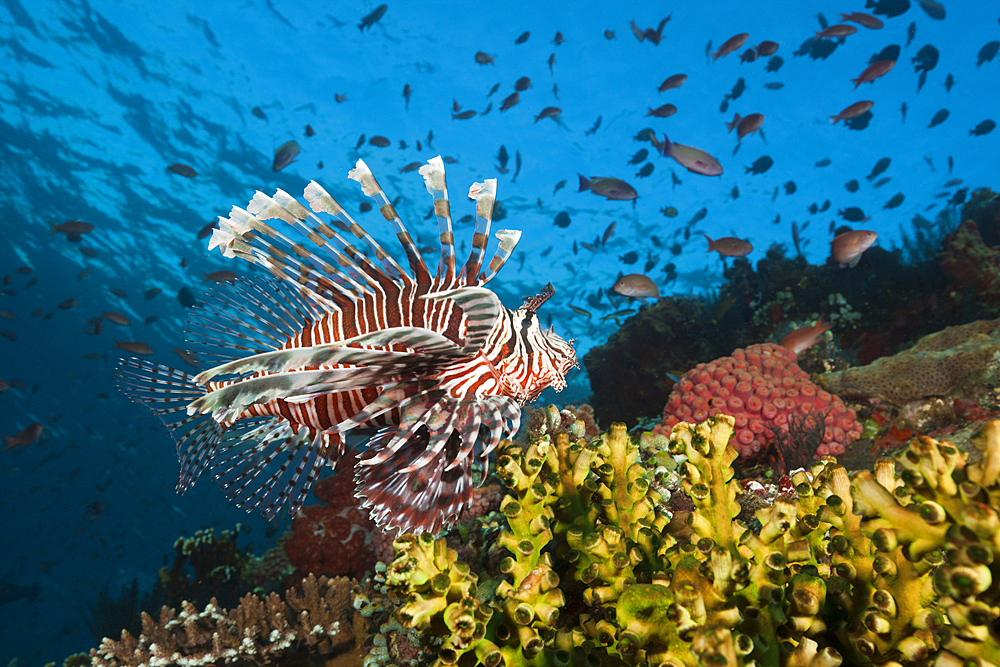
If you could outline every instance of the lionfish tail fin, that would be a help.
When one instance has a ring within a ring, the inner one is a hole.
[[[183,493],[195,483],[215,454],[223,433],[224,428],[207,414],[188,415],[187,404],[205,395],[205,388],[195,382],[191,375],[164,365],[136,358],[125,358],[120,361],[114,375],[117,387],[132,400],[143,404],[165,424],[175,442],[180,466],[180,474],[177,486],[178,492]]]

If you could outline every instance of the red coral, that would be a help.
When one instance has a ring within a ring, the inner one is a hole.
[[[787,433],[790,417],[796,415],[825,414],[825,433],[815,452],[816,456],[844,454],[846,444],[860,436],[861,428],[853,409],[846,408],[840,398],[823,390],[812,382],[796,362],[796,354],[774,343],[763,343],[736,350],[731,357],[723,357],[707,364],[701,364],[686,373],[674,387],[663,413],[663,423],[653,431],[668,434],[671,428],[680,421],[700,422],[710,416],[727,413],[736,419],[736,432],[732,443],[742,458],[749,458],[764,450],[777,429]]]
[[[354,496],[355,483],[351,474],[354,468],[354,454],[348,454],[345,460],[339,461],[337,474],[320,481],[313,487],[313,494],[326,504],[305,506],[293,520],[291,537],[284,544],[285,551],[292,564],[302,573],[332,576],[358,576],[374,567],[376,560],[372,537],[378,530],[365,511],[358,507],[358,501]]]

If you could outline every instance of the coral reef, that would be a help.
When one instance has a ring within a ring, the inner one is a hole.
[[[310,658],[329,657],[354,648],[352,596],[350,580],[309,576],[297,587],[288,590],[284,598],[274,593],[263,598],[248,594],[241,599],[238,607],[228,611],[220,606],[214,598],[201,611],[188,601],[178,609],[163,607],[157,620],[143,612],[141,632],[137,638],[124,630],[118,642],[107,638],[89,654],[91,667],[182,667],[205,665],[257,665],[271,663],[306,664]]]
[[[776,434],[786,433],[802,417],[812,418],[818,425],[821,419],[825,428],[812,453],[818,456],[844,454],[846,444],[860,436],[861,428],[852,409],[846,408],[840,398],[817,387],[799,367],[794,353],[772,342],[738,349],[730,356],[697,366],[679,379],[664,408],[662,425],[654,429],[655,433],[668,433],[673,426],[682,421],[702,421],[712,415],[727,414],[735,416],[737,432],[733,443],[740,456],[745,459],[768,452],[768,444]]]
[[[197,531],[193,537],[179,538],[175,541],[174,549],[177,554],[170,568],[161,568],[158,574],[158,584],[162,588],[166,606],[177,607],[185,600],[201,607],[212,598],[217,598],[222,606],[233,606],[247,592],[254,587],[247,579],[251,558],[249,554],[237,546],[236,541],[242,529],[239,523],[233,530],[225,530],[217,537],[212,529]]]
[[[851,398],[882,400],[898,407],[931,397],[953,396],[957,391],[967,395],[973,386],[983,381],[984,374],[995,368],[997,354],[1000,350],[1000,319],[976,321],[966,325],[951,327],[920,339],[913,347],[894,356],[881,358],[868,365],[824,374],[818,377],[818,383],[829,391]]]
[[[700,424],[680,423],[671,432],[667,451],[655,456],[680,461],[675,473],[691,508],[671,521],[623,424],[589,443],[581,437],[583,428],[541,437],[523,447],[504,443],[497,467],[510,492],[501,505],[506,525],[494,548],[506,554],[485,571],[472,571],[441,538],[407,535],[396,540],[398,555],[385,576],[391,593],[402,602],[396,615],[400,625],[423,634],[425,655],[436,652],[435,665],[535,666],[540,665],[719,665],[902,666],[1000,664],[999,561],[993,556],[1000,543],[1000,422],[990,422],[976,441],[982,455],[979,463],[945,443],[920,437],[895,461],[881,458],[874,471],[850,475],[830,457],[795,474],[781,496],[756,512],[757,531],[739,522],[741,484],[732,478],[734,418],[717,415]],[[681,519],[685,531],[667,529]]]
[[[973,299],[987,303],[995,309],[1000,305],[1000,252],[986,245],[975,222],[966,219],[955,231],[946,237],[940,257],[940,265],[944,274],[953,281],[955,289],[960,292],[970,292]]]
[[[304,506],[292,522],[292,534],[284,543],[284,550],[289,560],[300,573],[333,576],[359,576],[372,569],[376,560],[373,538],[378,529],[366,512],[359,508],[359,502],[355,496],[355,484],[352,473],[357,456],[351,451],[339,464],[336,474],[319,481],[313,488],[313,495],[324,504]]]

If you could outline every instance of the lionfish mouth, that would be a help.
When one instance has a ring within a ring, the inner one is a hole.
[[[136,358],[122,360],[116,373],[121,390],[159,415],[176,441],[181,467],[178,491],[185,492],[209,467],[227,496],[240,506],[272,518],[285,509],[296,515],[324,465],[334,465],[344,452],[346,435],[355,430],[380,428],[368,442],[367,457],[357,465],[358,494],[377,522],[388,529],[436,531],[456,519],[472,498],[472,463],[478,459],[485,474],[486,458],[504,436],[518,431],[523,397],[532,400],[548,387],[563,389],[565,372],[578,364],[571,343],[538,327],[535,312],[555,292],[550,284],[517,311],[507,309],[486,286],[507,261],[521,236],[518,230],[497,230],[499,243],[489,264],[482,272],[496,194],[496,179],[473,184],[468,193],[477,205],[470,257],[457,266],[443,160],[438,156],[419,169],[438,218],[440,258],[433,275],[391,203],[362,159],[348,174],[377,205],[405,252],[410,270],[405,270],[314,180],[303,191],[308,207],[279,189],[272,197],[258,191],[245,210],[236,206],[212,234],[208,249],[264,267],[273,277],[246,279],[218,287],[193,311],[188,324],[188,350],[213,365],[196,376]]]

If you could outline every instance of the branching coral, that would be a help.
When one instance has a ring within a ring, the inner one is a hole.
[[[90,652],[91,667],[158,667],[210,665],[258,665],[282,661],[286,664],[305,663],[307,656],[331,655],[353,639],[350,580],[309,576],[300,585],[288,591],[284,600],[274,592],[265,598],[247,594],[237,607],[229,611],[219,607],[215,598],[200,611],[192,603],[184,602],[179,610],[163,606],[158,621],[144,612],[142,616],[142,631],[137,638],[124,631],[119,641],[105,638],[100,647]]]
[[[594,664],[835,666],[840,665],[903,665],[1000,664],[998,568],[993,555],[1000,546],[1000,422],[992,422],[980,440],[984,460],[974,464],[950,445],[924,438],[913,443],[897,462],[881,459],[873,472],[851,475],[829,457],[794,475],[795,492],[756,512],[761,529],[753,532],[738,520],[740,485],[732,476],[734,419],[722,414],[699,424],[680,423],[672,430],[667,451],[679,461],[680,489],[693,500],[684,537],[668,532],[669,516],[622,424],[588,443],[579,431],[544,434],[525,447],[503,444],[497,470],[510,492],[501,505],[508,524],[494,547],[507,553],[497,567],[504,582],[479,590],[478,580],[491,581],[497,572],[472,573],[443,542],[426,536],[397,539],[399,554],[387,578],[404,602],[397,615],[402,625],[438,637],[437,664],[529,666]]]

